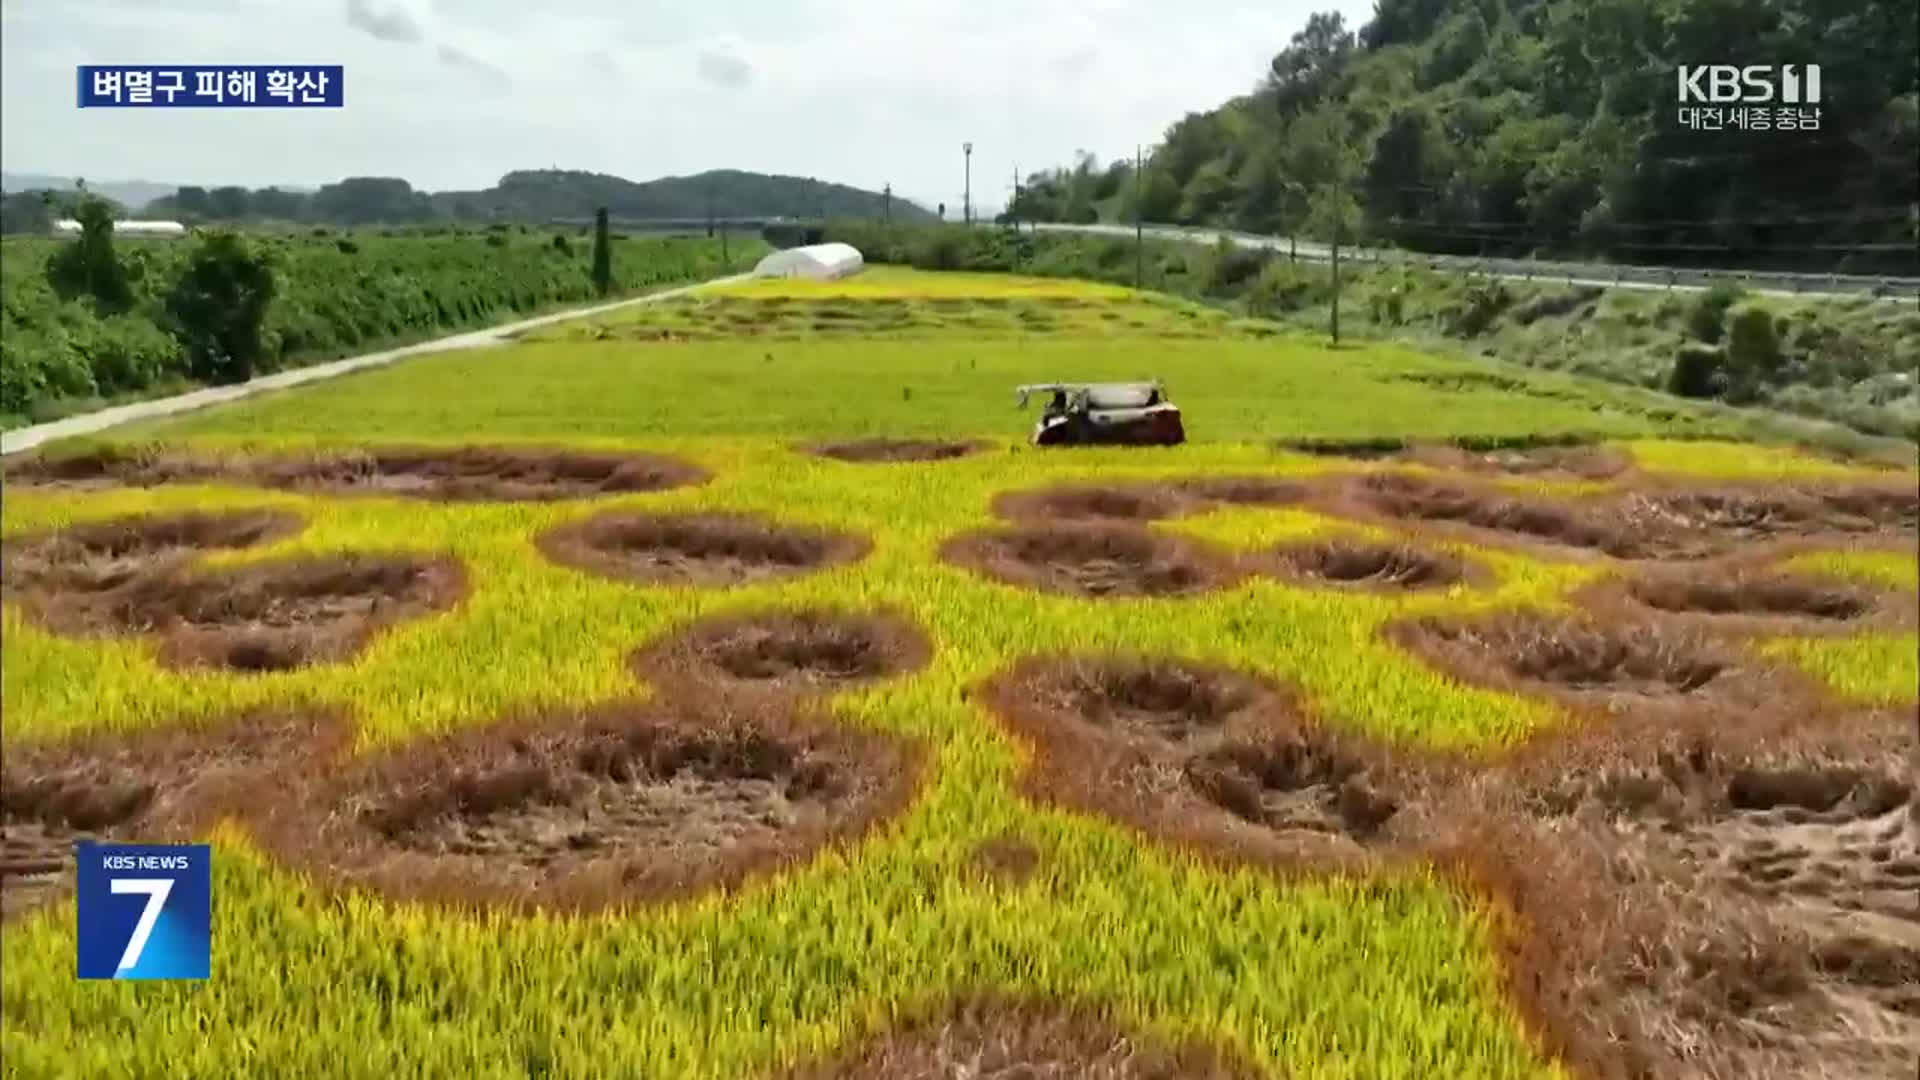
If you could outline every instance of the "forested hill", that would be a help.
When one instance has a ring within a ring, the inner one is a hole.
[[[433,202],[452,213],[523,220],[591,215],[596,207],[606,206],[613,216],[627,218],[686,218],[759,216],[880,218],[888,200],[880,193],[812,179],[730,170],[721,170],[638,183],[603,174],[558,170],[509,172],[491,189],[475,192],[447,192],[433,195]],[[891,213],[897,221],[933,220],[934,214],[896,197],[891,202]]]
[[[763,217],[767,216],[879,218],[888,211],[896,221],[931,221],[934,214],[901,198],[888,199],[881,193],[810,179],[728,170],[639,182],[591,172],[543,170],[510,172],[493,187],[480,191],[424,192],[401,178],[352,177],[308,193],[269,189],[184,187],[145,206],[144,215],[198,222],[274,221],[340,225],[510,221],[543,222],[558,218],[586,218],[604,205],[615,218]],[[35,192],[8,196],[7,231],[42,231],[47,214]]]
[[[1352,234],[1438,252],[1577,254],[1644,263],[1798,266],[1837,270],[1919,273],[1920,95],[1916,95],[1917,10],[1912,0],[1379,0],[1373,21],[1354,32],[1335,14],[1316,15],[1275,57],[1250,93],[1174,124],[1154,151],[1139,189],[1138,206],[1148,220],[1328,236],[1336,219]],[[1691,130],[1680,121],[1677,78],[1679,64],[1820,64],[1823,86],[1818,131]],[[1137,204],[1130,162],[1108,166],[1084,158],[1077,166],[1030,177],[1013,209],[1020,217],[1058,220],[1131,219]]]

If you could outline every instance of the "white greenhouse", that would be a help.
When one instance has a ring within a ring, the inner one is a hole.
[[[754,276],[766,278],[801,278],[824,281],[846,277],[860,271],[864,265],[863,255],[855,248],[845,243],[828,243],[793,248],[775,252],[762,259],[754,269]]]
[[[114,222],[115,235],[165,237],[179,237],[187,234],[187,227],[178,222],[154,220],[124,220]],[[67,235],[77,235],[82,232],[82,226],[77,220],[64,219],[54,223],[56,233]]]

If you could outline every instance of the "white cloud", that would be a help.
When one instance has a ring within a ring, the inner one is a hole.
[[[422,41],[424,36],[420,21],[404,7],[385,3],[380,0],[346,0],[346,18],[350,25],[384,41],[411,43]]]
[[[754,73],[753,65],[741,56],[735,47],[729,43],[719,43],[703,49],[697,58],[696,69],[700,79],[724,89],[741,89],[752,81]]]
[[[505,87],[511,84],[512,78],[505,69],[486,59],[443,41],[435,47],[436,57],[444,64],[454,69],[479,76],[481,81],[494,87]]]
[[[1216,0],[1078,0],[1072,5],[1013,0],[733,0],[723,5],[691,5],[675,0],[554,0],[538,5],[496,0],[6,0],[0,54],[0,154],[10,170],[197,183],[321,183],[347,175],[400,175],[432,189],[486,187],[508,169],[556,165],[644,178],[726,166],[821,177],[958,206],[963,185],[961,141],[972,139],[975,203],[996,207],[1010,188],[1011,170],[1069,163],[1076,146],[1110,157],[1156,141],[1172,121],[1251,88],[1271,57],[1323,2]],[[338,63],[346,66],[345,110],[74,110],[73,64],[96,63]],[[1372,4],[1343,0],[1350,24],[1364,20]]]

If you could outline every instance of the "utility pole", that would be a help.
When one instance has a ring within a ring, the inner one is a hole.
[[[1135,168],[1136,188],[1136,266],[1135,286],[1137,290],[1143,288],[1144,266],[1144,176],[1142,148],[1137,144]]]
[[[965,164],[965,186],[963,198],[963,222],[970,226],[972,222],[972,213],[970,193],[970,162],[973,145],[972,141],[967,141],[962,144]]]
[[[1330,326],[1332,341],[1337,345],[1339,341],[1339,305],[1341,288],[1340,281],[1340,255],[1339,226],[1336,221],[1331,252],[1332,282],[1333,294],[1332,298]]]
[[[715,202],[712,181],[709,179],[706,185],[707,221],[706,233],[709,240],[715,236]]]
[[[1336,189],[1334,197],[1334,221],[1331,251],[1331,281],[1333,293],[1332,297],[1330,325],[1332,340],[1336,346],[1339,341],[1339,304],[1341,291],[1340,278],[1340,241],[1344,214],[1340,203],[1341,193]]]
[[[1012,180],[1013,197],[1007,208],[1007,218],[1014,232],[1018,232],[1017,206],[1020,195],[1020,173],[1016,162],[1013,169]]]
[[[887,224],[891,224],[891,185],[888,183],[883,186],[883,222]]]

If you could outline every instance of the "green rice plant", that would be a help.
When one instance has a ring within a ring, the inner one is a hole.
[[[927,340],[840,338],[538,342],[431,355],[313,386],[296,396],[264,394],[227,408],[130,426],[120,438],[307,436],[343,441],[402,438],[628,439],[691,436],[794,438],[975,435],[1019,439],[1034,419],[1014,409],[1012,387],[1028,382],[1163,379],[1188,418],[1189,440],[1214,444],[1315,437],[1351,439],[1385,436],[1434,440],[1470,435],[1510,438],[1578,433],[1647,438],[1666,432],[1661,422],[1605,406],[1606,396],[1543,401],[1493,385],[1448,391],[1388,377],[1411,371],[1470,371],[1467,362],[1439,360],[1393,346],[1368,346],[1332,352],[1305,338],[1201,340],[1064,334],[977,337],[953,331]]]
[[[1801,554],[1785,561],[1784,568],[1856,581],[1903,591],[1910,594],[1920,590],[1920,559],[1910,552],[1890,551],[1823,551]]]
[[[1792,448],[1726,441],[1664,442],[1657,440],[1634,440],[1627,446],[1641,468],[1657,472],[1673,472],[1728,479],[1844,479],[1885,478],[1885,471],[1828,459]]]
[[[534,708],[648,694],[626,661],[634,651],[712,615],[758,609],[898,610],[921,627],[934,647],[926,668],[831,698],[838,722],[913,739],[927,751],[926,785],[903,814],[866,837],[732,893],[592,918],[470,916],[357,894],[329,895],[266,856],[232,823],[217,830],[214,979],[206,984],[82,984],[73,979],[74,921],[63,906],[10,922],[0,942],[1,1054],[8,1075],[750,1077],[833,1050],[919,1005],[980,988],[1105,1003],[1142,1033],[1213,1040],[1280,1075],[1336,1077],[1560,1077],[1502,992],[1496,915],[1426,868],[1294,879],[1206,862],[1097,817],[1035,805],[1017,787],[1026,752],[976,700],[983,681],[1032,655],[1128,650],[1228,664],[1291,683],[1323,723],[1397,746],[1491,753],[1567,720],[1551,704],[1464,685],[1388,643],[1381,630],[1406,615],[1564,605],[1599,572],[1591,566],[1358,524],[1293,508],[1222,510],[1151,526],[1241,552],[1334,533],[1412,540],[1486,565],[1488,580],[1405,597],[1351,592],[1262,577],[1187,598],[1091,600],[1019,589],[938,560],[945,540],[994,523],[998,493],[1065,483],[1220,476],[1325,477],[1332,462],[1274,450],[1270,436],[1505,436],[1591,430],[1595,404],[1480,385],[1445,391],[1394,376],[1468,371],[1469,366],[1383,346],[1326,351],[1296,338],[1189,343],[1054,333],[1024,339],[795,342],[548,342],[432,358],[126,432],[193,450],[263,452],[370,443],[532,443],[672,453],[713,474],[699,487],[573,502],[477,504],[299,495],[214,484],[95,490],[10,490],[0,510],[4,538],[125,514],[274,506],[305,516],[305,530],[273,544],[204,560],[233,566],[295,554],[374,551],[449,554],[464,565],[472,590],[454,610],[395,626],[350,662],[267,675],[166,669],[145,640],[83,641],[52,635],[10,604],[0,616],[0,681],[8,746],[77,733],[195,724],[253,704],[312,703],[351,711],[363,753]],[[747,511],[870,537],[866,558],[789,579],[720,590],[605,580],[546,561],[533,540],[549,528],[609,509]],[[1184,448],[1042,452],[1025,447],[1008,392],[1017,381],[1163,375],[1198,436]],[[1913,692],[1912,634],[1774,644],[1776,651],[1864,701]],[[1804,468],[1799,457],[1656,439],[1671,426],[1617,410],[1602,419],[1642,460],[1676,472]],[[986,437],[984,452],[928,464],[851,464],[800,452],[801,442],[865,434]],[[1036,874],[1023,882],[984,880],[966,869],[979,844],[1013,832],[1040,852]],[[807,289],[781,283],[792,312],[809,319]],[[943,281],[926,295],[964,300],[968,283]]]
[[[1914,703],[1920,696],[1920,635],[1910,632],[1865,634],[1841,638],[1789,639],[1770,642],[1764,651],[1811,672],[1838,695],[1867,704],[1901,705]]]

